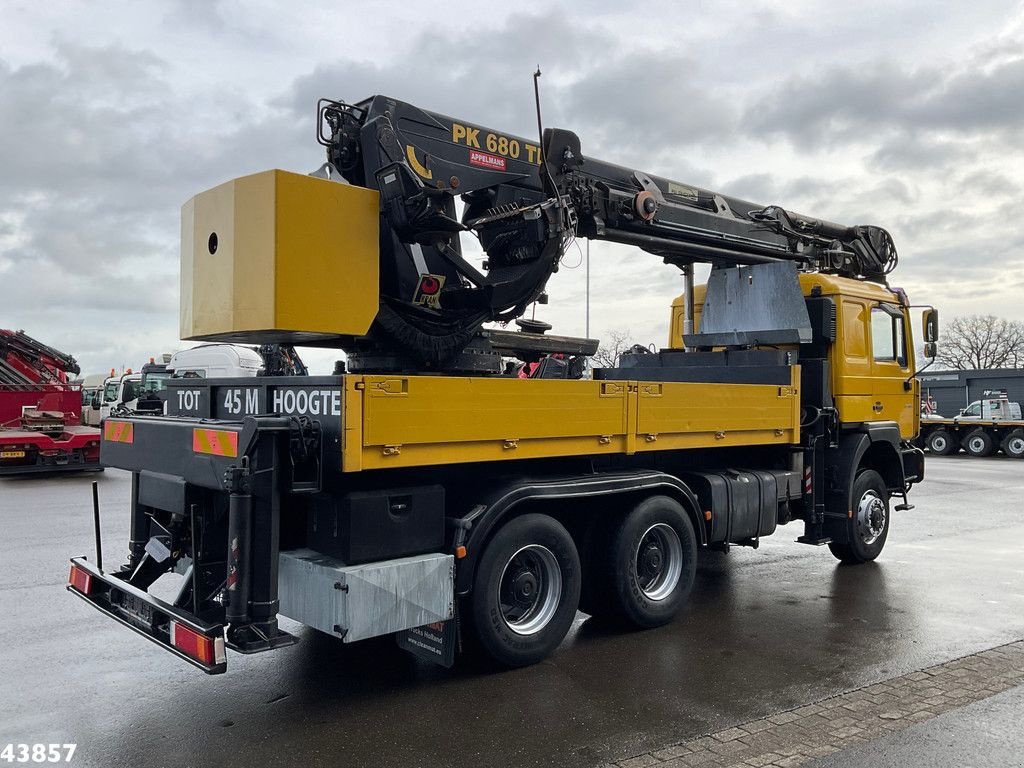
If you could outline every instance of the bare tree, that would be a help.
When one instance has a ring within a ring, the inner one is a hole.
[[[960,370],[1018,367],[1024,362],[1024,323],[990,315],[957,316],[943,328],[939,344],[938,362],[947,367]]]
[[[592,363],[593,367],[611,368],[616,366],[621,355],[629,350],[634,344],[631,338],[631,332],[627,329],[610,331],[602,341],[597,351],[592,357]]]

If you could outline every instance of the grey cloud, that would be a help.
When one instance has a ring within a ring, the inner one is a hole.
[[[1012,196],[1019,195],[1022,189],[1021,185],[1000,172],[982,169],[964,174],[959,183],[965,191],[979,193],[990,196]],[[1013,201],[1012,208],[1019,216],[1020,210],[1019,201]]]
[[[919,132],[951,131],[955,134],[1001,133],[1019,135],[1024,114],[1024,59],[1002,60],[987,67],[976,57],[950,73],[946,63],[917,68],[902,67],[892,61],[830,68],[812,76],[792,77],[747,109],[744,123],[751,132],[785,136],[801,147],[833,146],[840,141],[875,141],[887,131],[895,132],[906,149]],[[895,156],[883,150],[874,161],[882,162]]]
[[[956,167],[961,167],[976,158],[978,153],[969,143],[961,140],[939,140],[914,133],[903,133],[889,140],[867,157],[866,164],[872,169],[888,172],[904,171],[911,172],[927,171],[943,172]]]
[[[298,114],[307,114],[320,96],[355,101],[379,92],[421,107],[528,137],[536,133],[531,75],[534,61],[542,67],[541,90],[545,125],[569,128],[580,134],[585,153],[610,160],[643,166],[671,148],[687,146],[731,130],[736,118],[734,107],[697,82],[698,63],[674,53],[637,46],[624,49],[607,30],[580,22],[559,10],[537,15],[514,15],[484,36],[473,30],[442,36],[425,34],[413,39],[408,49],[377,63],[343,61],[322,66],[295,81],[290,94],[276,102]],[[444,67],[427,66],[433,62],[446,62]]]

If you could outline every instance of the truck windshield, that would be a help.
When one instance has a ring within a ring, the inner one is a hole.
[[[168,372],[163,373],[147,373],[143,385],[144,392],[149,393],[163,391],[167,385],[167,381],[172,375]]]
[[[114,402],[117,398],[118,384],[117,380],[106,384],[103,391],[103,398],[104,402]]]

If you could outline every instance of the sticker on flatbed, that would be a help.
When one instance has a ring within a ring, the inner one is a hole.
[[[238,454],[238,433],[230,430],[220,430],[201,428],[194,428],[193,433],[193,452],[198,453],[235,458]]]
[[[104,424],[104,439],[111,442],[118,442],[132,444],[134,439],[133,426],[132,422],[116,421],[108,419]]]

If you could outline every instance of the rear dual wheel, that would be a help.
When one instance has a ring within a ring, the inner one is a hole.
[[[1002,441],[1000,446],[1004,454],[1009,457],[1016,458],[1024,458],[1024,430],[1020,429],[1014,429],[1005,436]]]
[[[959,446],[950,432],[944,429],[939,429],[929,434],[926,440],[927,447],[931,453],[938,455],[950,455],[958,450]]]
[[[672,620],[686,601],[695,580],[697,543],[690,519],[680,504],[669,497],[657,496],[643,500],[622,518],[607,518],[602,533],[593,540],[587,575],[588,599],[586,609],[593,615],[641,628],[660,626]]]
[[[991,435],[987,433],[984,429],[978,428],[969,433],[963,440],[963,448],[969,455],[977,457],[986,457],[992,455],[996,449],[996,445]]]
[[[527,514],[512,520],[503,526],[487,545],[476,571],[468,617],[480,646],[493,659],[504,666],[518,667],[536,663],[550,654],[561,643],[573,621],[579,601],[581,581],[579,557],[572,537],[560,523],[545,514]]]

